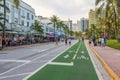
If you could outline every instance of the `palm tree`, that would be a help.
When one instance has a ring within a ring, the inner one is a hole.
[[[119,28],[117,24],[117,16],[119,16],[120,15],[120,11],[119,10],[120,10],[120,3],[119,0],[96,0],[96,7],[97,5],[100,5],[97,11],[99,13],[103,10],[104,7],[106,9],[106,16],[105,16],[105,19],[106,19],[106,17],[108,18],[109,13],[110,13],[111,15],[114,15],[114,27],[115,27],[114,29],[115,29],[115,35],[117,39],[118,33],[119,32]],[[109,12],[110,11],[110,12]]]
[[[35,19],[34,27],[31,28],[37,31],[41,34],[43,34],[42,24],[41,26],[40,23],[36,20]]]
[[[0,13],[0,20],[3,20],[4,18],[2,13]],[[1,28],[3,25],[1,21],[0,24]]]
[[[78,31],[80,32],[74,31],[76,32],[73,32],[75,36],[75,37],[79,39],[82,35],[82,32]]]
[[[54,34],[53,32],[54,36],[55,41],[56,40],[55,37],[55,30],[57,26],[56,25],[58,21],[58,17],[55,15],[53,15],[50,19],[53,24],[54,30]]]
[[[57,23],[57,28],[61,29],[60,30],[60,39],[62,36],[62,30],[65,25],[63,22],[64,21],[59,20]]]
[[[68,26],[66,25],[65,24],[63,28],[66,35],[67,37],[70,33],[70,30]]]
[[[40,35],[39,37],[41,38],[39,39],[42,40],[44,32],[43,31],[42,27],[44,27],[38,22],[40,21],[35,20],[35,22],[33,26],[31,26],[31,30],[32,28],[33,30],[38,32],[36,33]]]
[[[5,14],[1,13],[0,14],[0,20],[4,20],[4,23],[6,21],[5,17],[2,16],[7,16]],[[5,8],[4,11],[5,11],[8,10],[9,12],[9,10],[7,6],[1,3],[0,5],[0,8]],[[0,24],[0,25],[3,30],[3,35],[5,30],[4,28],[4,25],[1,21]],[[4,1],[2,0],[0,1],[0,2]],[[4,3],[6,3],[5,1]],[[7,10],[5,10],[5,9],[6,9]]]

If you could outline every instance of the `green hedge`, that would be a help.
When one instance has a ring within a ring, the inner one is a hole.
[[[120,50],[120,43],[117,42],[117,40],[107,40],[107,44],[106,45],[112,48],[114,48]]]

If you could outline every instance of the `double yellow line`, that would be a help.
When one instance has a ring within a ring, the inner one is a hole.
[[[98,54],[93,48],[89,46],[89,47],[99,60],[108,73],[110,75],[111,79],[112,80],[120,80],[119,76],[110,68],[107,64]]]

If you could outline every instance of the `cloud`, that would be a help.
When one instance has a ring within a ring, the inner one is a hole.
[[[36,14],[39,15],[46,16],[48,17],[53,15],[54,14],[58,16],[59,16],[64,19],[66,18],[70,18],[74,20],[80,19],[82,17],[88,17],[88,13],[90,9],[94,8],[94,4],[95,0],[22,0],[24,1],[31,5],[34,9],[35,7]]]

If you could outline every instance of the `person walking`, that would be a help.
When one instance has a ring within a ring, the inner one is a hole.
[[[103,38],[99,37],[98,45],[101,46],[101,39]]]
[[[89,45],[91,45],[92,41],[92,37],[90,37],[89,40]]]
[[[71,45],[71,39],[70,38],[68,39],[69,45]]]
[[[67,38],[65,38],[65,45],[67,45]]]
[[[102,37],[101,42],[101,47],[105,47],[105,41],[104,37]]]
[[[2,48],[5,48],[6,46],[6,41],[4,36],[2,39]]]
[[[58,45],[58,37],[55,37],[56,45]]]

